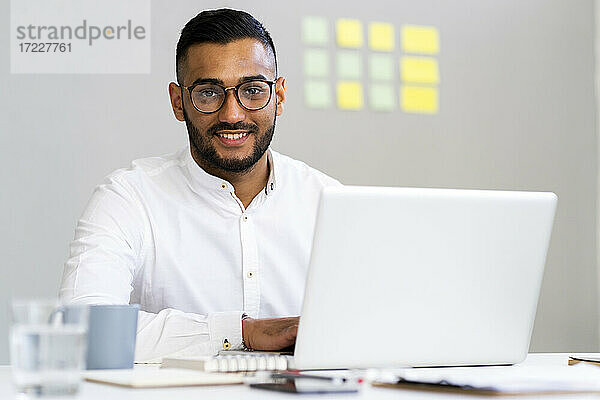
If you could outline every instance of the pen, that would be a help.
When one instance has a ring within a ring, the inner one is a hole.
[[[347,378],[343,377],[336,377],[317,375],[311,375],[296,373],[273,373],[270,378],[277,379],[297,379],[301,378],[308,379],[316,379],[332,381],[342,383],[347,381]]]

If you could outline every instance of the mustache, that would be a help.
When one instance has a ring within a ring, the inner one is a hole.
[[[215,135],[217,131],[224,130],[245,130],[251,133],[256,133],[260,130],[257,125],[243,122],[240,121],[233,124],[228,123],[224,122],[220,122],[214,125],[207,129],[207,134],[211,135]]]

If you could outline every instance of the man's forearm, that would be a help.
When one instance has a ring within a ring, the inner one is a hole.
[[[299,320],[299,317],[287,317],[283,318],[257,319],[248,318],[242,321],[242,334],[245,345],[251,349],[268,351],[273,350],[280,350],[286,348],[295,344]]]

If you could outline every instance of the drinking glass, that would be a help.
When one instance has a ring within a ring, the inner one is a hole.
[[[48,300],[31,300],[21,301],[13,301],[11,309],[10,352],[13,382],[17,392],[27,395],[39,396],[50,395],[69,395],[78,393],[81,377],[81,372],[85,365],[86,342],[89,308],[85,306],[68,305],[69,310],[77,313],[79,317],[67,322],[64,318],[65,307],[60,307],[56,301]]]

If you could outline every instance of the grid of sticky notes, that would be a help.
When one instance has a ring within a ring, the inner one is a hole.
[[[304,44],[303,67],[305,77],[304,90],[305,103],[309,108],[324,109],[334,106],[342,110],[358,111],[367,107],[374,111],[391,112],[399,109],[408,113],[435,114],[439,111],[438,88],[441,81],[437,57],[440,47],[439,33],[435,27],[416,25],[403,25],[399,32],[399,46],[396,42],[398,32],[392,23],[378,21],[363,23],[360,19],[340,18],[333,21],[321,16],[309,16],[302,19],[302,40]]]

